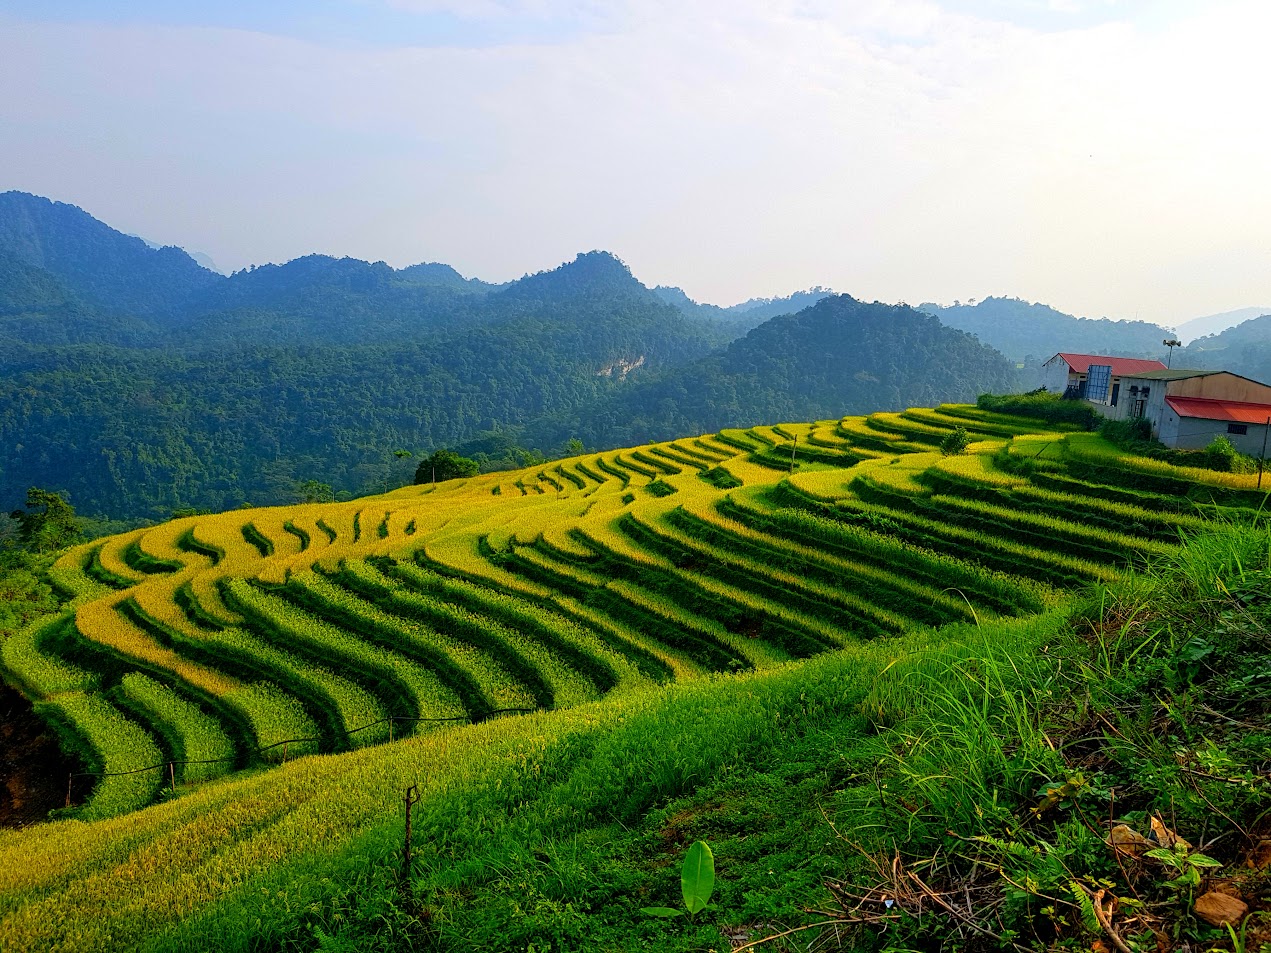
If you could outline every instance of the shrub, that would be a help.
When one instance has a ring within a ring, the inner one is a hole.
[[[1257,471],[1257,462],[1251,457],[1239,452],[1225,435],[1218,435],[1202,450],[1193,452],[1181,451],[1170,461],[1183,465],[1195,466],[1222,472],[1241,473],[1251,473]]]
[[[1105,420],[1100,423],[1098,431],[1103,437],[1119,447],[1141,453],[1153,449],[1161,449],[1162,445],[1153,439],[1150,424],[1146,418],[1120,420]]]
[[[998,413],[1037,418],[1053,423],[1074,425],[1084,430],[1094,430],[1101,415],[1087,401],[1066,399],[1042,389],[1023,394],[1007,395],[982,394],[977,397],[977,408]]]
[[[940,449],[944,456],[960,455],[965,452],[971,441],[967,429],[962,426],[957,426],[940,441]]]

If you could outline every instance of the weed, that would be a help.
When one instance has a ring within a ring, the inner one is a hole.
[[[715,878],[714,856],[709,846],[705,841],[696,841],[686,853],[681,872],[681,886],[684,908],[658,907],[643,907],[640,912],[657,917],[677,917],[687,915],[690,920],[695,919],[696,915],[710,908],[709,900],[714,890]]]

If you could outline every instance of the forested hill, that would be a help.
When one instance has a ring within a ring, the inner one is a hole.
[[[18,501],[30,484],[67,491],[81,512],[155,518],[188,506],[215,508],[290,501],[296,482],[316,479],[349,493],[401,484],[411,471],[393,455],[396,449],[427,450],[460,442],[488,430],[522,427],[544,415],[574,413],[629,385],[633,377],[700,358],[720,342],[718,331],[658,301],[611,256],[588,255],[525,284],[478,297],[453,328],[437,322],[414,334],[387,335],[368,304],[366,327],[332,320],[324,335],[246,339],[241,344],[197,349],[122,348],[106,346],[50,347],[28,354],[0,379],[0,498]],[[294,312],[261,312],[259,320],[275,320],[269,331],[298,327]],[[254,327],[240,314],[244,336]]]
[[[552,455],[575,435],[597,448],[736,423],[817,417],[973,397],[978,390],[1010,387],[1001,359],[971,339],[911,310],[830,298],[799,314],[772,319],[738,341],[748,321],[822,297],[822,289],[712,312],[674,305],[636,279],[624,263],[606,252],[588,252],[557,268],[499,286],[464,277],[445,264],[429,263],[405,268],[317,255],[222,276],[201,267],[178,248],[153,249],[73,207],[18,193],[4,194],[0,208],[0,513],[17,507],[31,485],[66,492],[80,513],[132,519],[162,518],[183,507],[214,509],[291,502],[301,481],[319,481],[346,495],[374,491],[409,480],[413,467],[395,451],[426,452],[479,440],[493,447],[519,443]]]
[[[571,426],[591,445],[620,446],[772,421],[820,419],[948,401],[970,400],[984,391],[1009,391],[1016,383],[1014,368],[1000,353],[963,332],[943,326],[939,320],[904,305],[868,304],[846,295],[834,295],[795,314],[773,318],[719,352],[669,372],[658,379],[641,381],[603,404],[586,410],[579,421],[544,427],[543,440],[552,440]]]
[[[1219,333],[1196,339],[1174,356],[1173,366],[1202,369],[1224,369],[1260,381],[1271,381],[1271,313],[1244,321]]]
[[[1144,321],[1116,321],[1105,318],[1081,318],[1066,314],[1048,306],[1006,297],[988,297],[975,304],[958,304],[947,306],[926,303],[919,306],[920,310],[935,315],[945,324],[976,335],[984,342],[1016,361],[1039,364],[1060,351],[1116,354],[1126,356],[1158,357],[1162,347],[1162,340],[1173,335],[1167,328]]]
[[[743,333],[776,316],[794,313],[812,305],[833,293],[828,289],[817,287],[785,296],[766,298],[756,298],[728,307],[696,302],[679,287],[657,286],[653,290],[660,298],[690,316],[721,321]]]
[[[114,311],[148,316],[172,313],[192,305],[199,296],[226,279],[203,267],[181,249],[173,247],[152,249],[141,239],[116,231],[77,207],[25,193],[11,191],[0,194],[0,252],[26,265],[48,273],[86,302]]]

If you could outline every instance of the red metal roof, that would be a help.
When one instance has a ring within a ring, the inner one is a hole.
[[[1220,421],[1261,424],[1265,425],[1271,414],[1271,405],[1249,402],[1202,398],[1178,397],[1166,397],[1166,403],[1181,417],[1197,418]]]
[[[1110,365],[1112,376],[1146,373],[1153,371],[1166,369],[1166,365],[1158,360],[1148,360],[1096,355],[1076,354],[1060,352],[1058,356],[1067,362],[1073,371],[1080,374],[1087,373],[1090,365]]]

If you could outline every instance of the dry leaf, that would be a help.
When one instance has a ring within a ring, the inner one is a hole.
[[[1241,921],[1248,910],[1247,904],[1237,898],[1215,891],[1210,891],[1197,898],[1194,905],[1194,914],[1214,926],[1235,925]]]
[[[1260,870],[1271,867],[1271,840],[1265,839],[1260,841],[1251,854],[1249,860],[1249,866],[1255,869]]]
[[[1144,852],[1154,846],[1152,842],[1123,823],[1113,828],[1106,841],[1107,845],[1120,853],[1136,858],[1140,857]]]
[[[1157,815],[1151,818],[1151,827],[1152,835],[1160,846],[1173,849],[1180,845],[1185,850],[1189,851],[1193,848],[1189,843],[1167,827]]]

